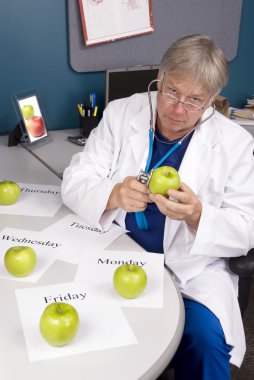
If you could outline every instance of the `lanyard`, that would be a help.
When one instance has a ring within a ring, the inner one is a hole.
[[[181,139],[181,140],[175,143],[174,144],[162,158],[149,170],[153,170],[157,168],[171,155],[172,155],[175,150],[179,147],[180,147],[183,139]],[[135,216],[136,222],[140,230],[148,230],[148,225],[144,212],[135,212]],[[148,172],[150,167],[152,158],[153,150],[153,138],[154,134],[152,130],[150,128],[149,133],[149,150],[147,162],[145,169],[145,172]]]

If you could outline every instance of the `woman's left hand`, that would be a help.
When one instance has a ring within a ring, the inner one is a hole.
[[[172,219],[177,220],[183,220],[187,223],[192,227],[197,230],[202,211],[202,203],[195,194],[185,183],[181,183],[179,190],[168,190],[168,198],[159,194],[155,195],[151,193],[149,194],[150,198],[157,206],[160,211],[166,216]]]

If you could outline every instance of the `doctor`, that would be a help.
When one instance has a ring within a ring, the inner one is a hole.
[[[146,94],[136,94],[128,98],[114,101],[107,106],[100,124],[91,134],[83,152],[76,154],[64,174],[62,186],[62,197],[66,205],[90,224],[107,230],[114,220],[128,229],[132,238],[149,251],[165,254],[165,264],[175,279],[184,299],[186,323],[181,343],[171,363],[175,370],[175,378],[183,380],[230,380],[230,362],[240,367],[245,353],[245,337],[237,298],[238,278],[229,271],[228,258],[246,254],[253,243],[254,213],[254,165],[253,158],[254,140],[248,132],[214,110],[213,103],[215,97],[227,83],[227,62],[222,52],[209,37],[201,35],[191,35],[178,40],[167,50],[162,59],[158,75],[157,92]],[[150,194],[146,185],[138,181],[137,176],[140,169],[149,171],[163,158],[162,166],[167,165],[175,167],[179,172],[182,182],[179,191],[170,190],[167,197]],[[146,221],[146,228],[138,223],[136,215],[142,215]],[[167,157],[167,153],[176,143],[178,147]],[[150,154],[151,160],[147,163]]]

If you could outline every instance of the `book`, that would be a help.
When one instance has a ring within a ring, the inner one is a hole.
[[[232,113],[231,118],[240,118],[253,120],[254,118],[254,109],[235,109],[237,110],[232,110]]]
[[[247,111],[244,109],[239,109],[230,107],[229,110],[229,118],[233,120],[235,122],[243,126],[254,126],[254,120],[253,113],[254,111],[251,111],[250,116],[250,117],[246,115],[249,115],[249,113],[247,114],[243,111]]]
[[[254,99],[247,99],[247,105],[244,107],[253,107],[254,109]]]
[[[247,98],[246,101],[244,108],[240,109],[235,108],[231,108],[230,111],[229,117],[233,120],[239,124],[243,126],[254,126],[254,98]]]

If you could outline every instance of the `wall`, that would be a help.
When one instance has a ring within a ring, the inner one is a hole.
[[[222,93],[224,95],[228,97],[231,106],[242,107],[245,105],[245,99],[254,96],[254,75],[253,71],[254,65],[254,54],[253,31],[254,0],[243,0],[243,5],[239,37],[238,46],[238,52],[236,58],[229,63],[229,82]]]
[[[68,59],[68,40],[66,2],[62,0],[1,0],[0,14],[0,133],[3,134],[11,130],[17,123],[17,119],[12,102],[11,96],[35,87],[39,92],[43,108],[46,114],[49,130],[73,128],[78,128],[78,116],[76,104],[87,98],[91,90],[97,91],[100,109],[102,109],[104,101],[104,85],[105,77],[104,72],[96,73],[76,73],[71,69]],[[244,0],[237,57],[230,64],[230,82],[223,92],[229,99],[231,105],[238,107],[242,106],[246,97],[251,96],[254,92],[254,77],[253,73],[254,45],[251,41],[252,22],[254,11],[254,0]]]
[[[76,104],[83,101],[91,89],[96,90],[103,104],[104,84],[104,73],[78,74],[69,67],[68,54],[67,18],[66,4],[64,0],[1,0],[0,19],[0,132],[3,133],[12,129],[18,122],[12,102],[11,95],[19,93],[32,88],[38,89],[44,110],[47,118],[49,129],[62,129],[78,127],[78,116]]]

